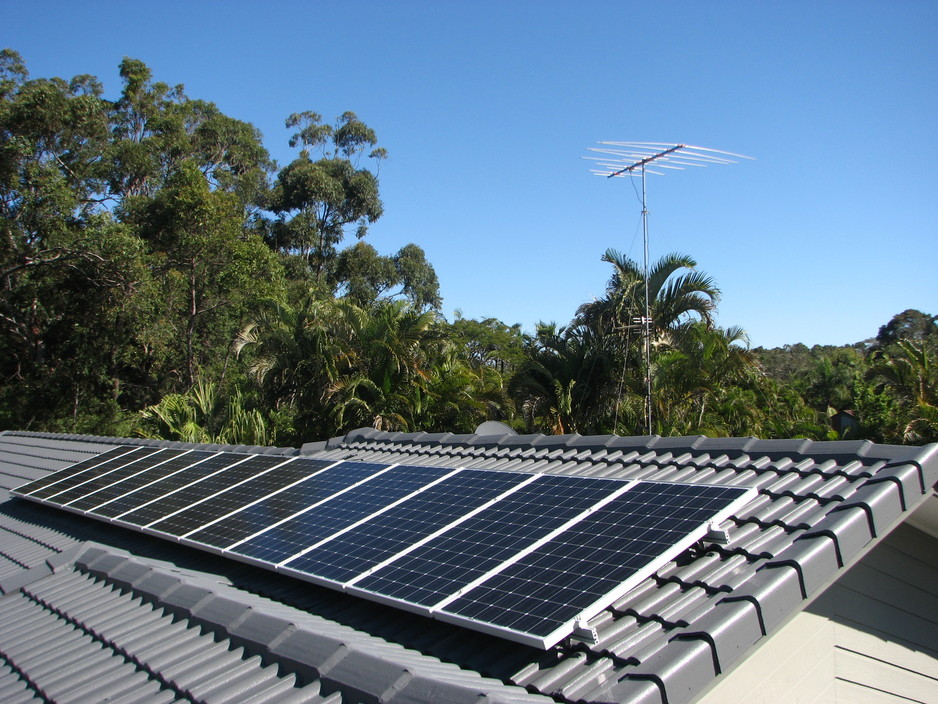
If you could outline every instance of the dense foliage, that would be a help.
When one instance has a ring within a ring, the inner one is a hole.
[[[21,57],[5,49],[0,60],[0,428],[143,435],[198,441],[295,444],[367,426],[389,430],[470,432],[483,420],[501,420],[524,432],[645,434],[645,386],[651,373],[653,433],[867,438],[889,442],[938,441],[938,383],[934,363],[938,347],[938,318],[907,310],[886,323],[873,340],[841,348],[748,349],[744,330],[713,325],[720,290],[688,254],[668,254],[652,267],[649,286],[651,365],[643,357],[644,276],[638,264],[612,249],[602,257],[612,267],[605,296],[582,307],[567,325],[541,323],[530,335],[494,319],[443,319],[437,277],[419,245],[407,244],[396,253],[382,254],[365,241],[369,225],[382,217],[378,168],[387,155],[373,130],[349,111],[330,124],[310,110],[285,119],[297,157],[283,168],[272,162],[256,128],[159,81],[140,60],[123,59],[120,96],[109,101],[96,77],[30,79]]]

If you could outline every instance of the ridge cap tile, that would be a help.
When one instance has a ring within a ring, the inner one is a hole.
[[[569,446],[576,440],[582,437],[578,434],[545,435],[542,434],[533,436],[531,442],[532,446],[539,447],[565,447]]]
[[[804,595],[809,598],[820,592],[837,573],[840,568],[834,539],[828,535],[819,534],[815,535],[803,535],[796,538],[790,546],[764,565],[766,569],[784,565],[794,566],[798,573]]]
[[[708,438],[703,435],[693,435],[691,436],[671,436],[659,438],[655,445],[656,449],[660,448],[677,449],[685,449],[687,450],[696,449],[697,445]]]
[[[811,447],[811,440],[796,438],[794,439],[756,439],[747,447],[747,451],[751,454],[761,453],[792,454],[805,454],[807,448]]]
[[[571,436],[570,445],[576,447],[595,448],[599,449],[607,447],[612,440],[620,436],[612,435],[614,434],[594,435],[580,435],[576,434]]]
[[[706,613],[673,638],[687,640],[698,639],[708,643],[713,650],[714,657],[719,674],[727,673],[736,663],[740,661],[750,648],[763,638],[756,609],[752,603],[743,601],[733,602],[719,601]]]
[[[643,436],[614,436],[605,445],[610,448],[621,449],[629,448],[634,449],[643,449],[648,450],[655,446],[656,442],[662,438],[657,435],[645,435]]]
[[[520,446],[524,447],[535,446],[537,440],[546,436],[535,433],[521,435],[503,434],[505,435],[475,436],[478,442],[491,440],[500,447],[515,447]]]

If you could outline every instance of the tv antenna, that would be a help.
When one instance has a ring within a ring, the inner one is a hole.
[[[640,177],[642,188],[642,216],[644,255],[644,314],[638,321],[643,328],[645,379],[645,419],[648,435],[653,434],[652,401],[651,336],[652,325],[649,295],[649,258],[648,213],[646,205],[646,173],[662,175],[668,170],[684,170],[688,167],[701,167],[739,163],[736,159],[753,159],[744,155],[692,145],[651,142],[623,142],[603,141],[597,143],[603,146],[588,149],[602,156],[588,156],[583,158],[595,161],[597,168],[591,169],[591,173],[608,178],[621,177]]]

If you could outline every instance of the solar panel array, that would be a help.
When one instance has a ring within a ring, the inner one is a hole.
[[[384,603],[541,648],[549,648],[704,535],[710,523],[724,520],[752,495],[753,490],[737,487],[651,482],[447,467],[412,466],[122,445],[16,489],[15,495],[224,555]]]

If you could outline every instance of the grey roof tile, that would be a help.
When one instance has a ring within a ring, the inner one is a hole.
[[[665,566],[592,620],[600,638],[597,644],[563,645],[545,653],[424,619],[209,556],[190,560],[180,547],[16,501],[0,502],[0,587],[18,581],[0,605],[28,594],[34,609],[1,624],[22,625],[28,632],[6,631],[32,664],[44,665],[50,638],[103,654],[100,667],[133,674],[108,681],[159,682],[159,697],[190,691],[209,693],[219,701],[332,701],[383,698],[391,703],[433,701],[592,701],[683,702],[738,660],[750,645],[781,624],[919,503],[938,478],[937,449],[882,446],[864,442],[765,441],[753,439],[416,434],[387,433],[365,429],[296,450],[277,448],[222,448],[393,463],[428,464],[754,486],[762,492],[728,524],[729,544],[704,546]],[[0,436],[0,487],[105,449],[116,439],[3,432]],[[0,691],[31,699],[34,693],[12,669],[6,675],[0,658]],[[273,596],[265,599],[237,588],[232,582]],[[77,681],[82,675],[69,669],[63,681]],[[117,687],[114,700],[135,700]],[[133,653],[133,665],[121,653]],[[89,538],[106,544],[81,543]]]

